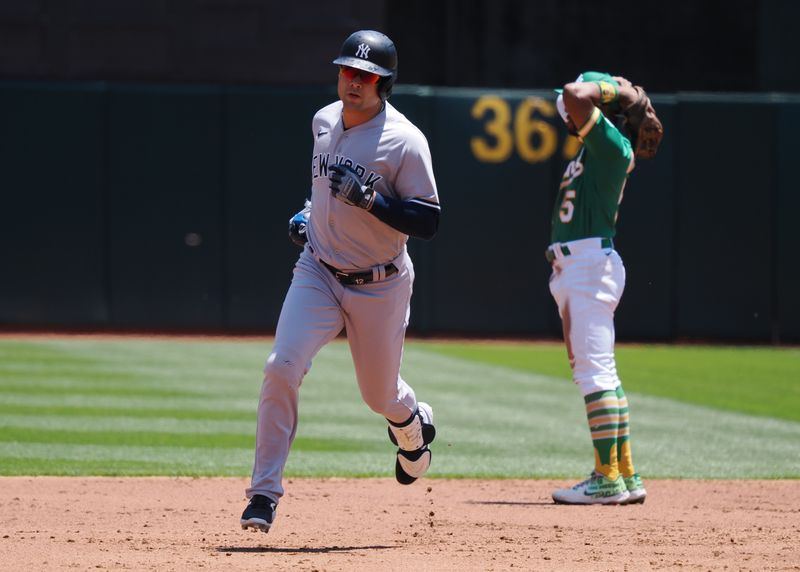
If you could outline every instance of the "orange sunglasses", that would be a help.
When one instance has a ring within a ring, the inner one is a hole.
[[[355,80],[358,77],[363,84],[377,84],[382,77],[376,74],[351,67],[345,66],[340,66],[340,73],[346,80],[351,81]]]

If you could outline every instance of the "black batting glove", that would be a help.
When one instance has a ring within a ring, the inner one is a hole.
[[[364,185],[357,173],[351,167],[341,164],[337,164],[329,167],[329,176],[331,193],[337,199],[349,205],[364,209],[370,211],[374,203],[376,191],[373,189]]]

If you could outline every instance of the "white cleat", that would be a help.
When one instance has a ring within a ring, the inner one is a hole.
[[[401,427],[389,422],[389,439],[398,446],[395,470],[397,481],[402,484],[410,484],[425,474],[430,466],[432,455],[428,445],[435,439],[435,428],[433,424],[433,415],[431,406],[423,402],[419,402],[416,413]]]
[[[556,490],[552,494],[553,501],[560,504],[587,505],[594,504],[611,505],[626,504],[630,496],[622,476],[613,481],[598,473],[593,471],[589,478],[569,488]]]

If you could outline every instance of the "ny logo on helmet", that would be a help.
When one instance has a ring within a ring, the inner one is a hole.
[[[368,53],[370,50],[370,46],[364,43],[362,43],[358,45],[356,53],[356,57],[360,57],[366,59],[368,59]]]

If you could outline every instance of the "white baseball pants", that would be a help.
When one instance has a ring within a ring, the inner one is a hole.
[[[614,313],[623,293],[626,275],[622,260],[614,248],[601,248],[600,238],[589,238],[550,246],[556,255],[549,284],[551,293],[558,306],[574,382],[579,386],[584,396],[600,391],[613,390],[620,384],[616,368],[614,349],[615,340]],[[564,255],[560,246],[567,246],[570,254]]]

